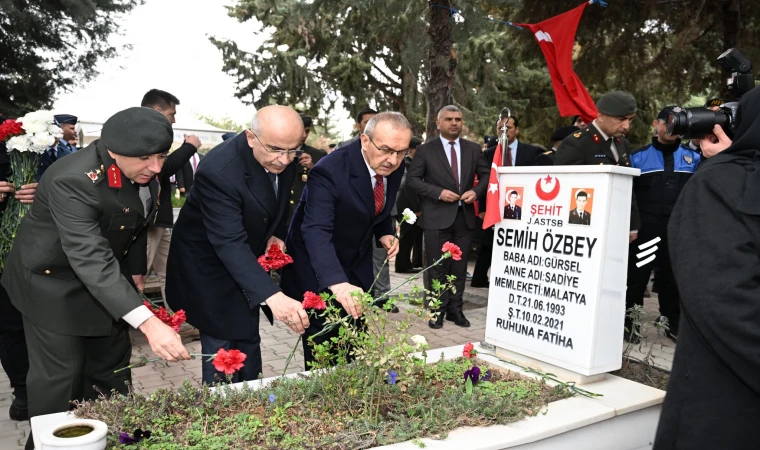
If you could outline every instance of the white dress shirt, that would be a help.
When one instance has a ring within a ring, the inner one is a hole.
[[[457,158],[457,166],[458,172],[457,177],[461,185],[461,154],[460,139],[458,138],[452,142],[454,142],[455,153]],[[440,138],[443,144],[445,154],[450,166],[451,166],[451,149],[450,140],[445,138],[442,135]],[[459,194],[458,190],[456,193]]]
[[[371,182],[373,193],[377,181],[375,177],[377,175],[376,171],[371,168],[363,154],[363,158],[366,166],[370,175]],[[384,208],[387,195],[387,177],[383,176],[384,199],[383,207]]]
[[[619,161],[619,155],[618,150],[616,146],[615,140],[613,139],[610,146],[611,150],[616,161]],[[609,140],[611,138],[605,134],[598,125],[596,120],[595,120],[591,123],[594,125],[601,135],[605,142]]]
[[[510,151],[512,163],[512,166],[516,166],[516,160],[518,143],[518,139],[516,139],[510,144],[508,144]]]

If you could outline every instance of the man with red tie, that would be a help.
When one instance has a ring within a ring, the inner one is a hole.
[[[477,224],[473,204],[479,196],[484,196],[490,171],[478,144],[461,138],[463,124],[462,113],[456,106],[448,105],[440,110],[436,121],[440,136],[419,147],[411,166],[407,172],[407,187],[420,196],[422,213],[419,222],[424,231],[424,242],[428,266],[441,257],[443,244],[448,241],[457,245],[462,251],[461,261],[446,259],[443,263],[430,269],[430,278],[445,283],[447,275],[455,275],[455,292],[447,292],[441,298],[441,305],[436,318],[428,323],[432,329],[442,328],[444,316],[462,328],[471,326],[462,311],[468,257]],[[473,187],[476,174],[479,182],[477,186]]]
[[[497,166],[530,166],[535,165],[536,159],[541,153],[541,148],[520,142],[518,138],[519,132],[519,119],[513,115],[508,118],[500,118],[496,126],[497,136],[501,135],[501,127],[506,124],[507,130],[507,147],[503,152],[503,161],[497,162]],[[493,246],[494,228],[490,227],[483,232],[471,283],[471,287],[487,288],[489,284],[488,271],[491,265]],[[494,140],[483,154],[488,165],[492,164],[498,140]],[[479,205],[485,205],[485,192],[478,199]],[[482,218],[484,214],[485,208],[480,213]]]
[[[301,300],[305,292],[332,292],[344,310],[344,314],[359,318],[362,314],[361,306],[352,293],[369,291],[375,277],[373,266],[373,246],[383,247],[389,259],[398,252],[398,241],[394,236],[391,213],[404,172],[403,164],[412,136],[411,127],[405,116],[395,112],[383,112],[372,117],[358,140],[336,150],[321,159],[310,171],[304,190],[292,219],[285,245],[294,262],[283,269],[281,287],[287,296]],[[317,317],[311,320],[304,336],[304,356],[307,368],[314,359],[309,337],[322,330],[325,318]],[[339,334],[336,330],[313,339],[315,345],[324,342]]]

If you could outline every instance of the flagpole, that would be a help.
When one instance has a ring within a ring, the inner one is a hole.
[[[507,125],[508,121],[511,116],[511,112],[508,107],[504,107],[501,111],[497,123],[503,119],[504,121],[500,129],[501,133],[498,138],[501,145],[502,151],[501,159],[502,159],[500,166],[505,166],[506,162],[505,158],[507,154],[505,150],[507,146]],[[503,114],[506,109],[506,116]]]

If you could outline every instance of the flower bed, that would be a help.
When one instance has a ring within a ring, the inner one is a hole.
[[[352,364],[297,377],[279,378],[265,384],[255,382],[239,387],[226,386],[218,389],[195,388],[187,384],[175,391],[159,390],[148,396],[133,394],[83,404],[75,411],[78,417],[101,420],[109,425],[109,445],[119,444],[121,433],[150,432],[150,438],[138,442],[134,448],[153,449],[180,448],[271,448],[284,449],[325,448],[346,449],[369,448],[426,437],[441,438],[453,429],[465,426],[483,426],[511,423],[546,411],[546,405],[550,402],[571,396],[572,392],[562,385],[550,387],[545,382],[486,365],[480,361],[463,357],[455,360],[441,361],[427,365],[422,360],[406,383],[401,383],[393,371],[383,379],[371,382],[373,371],[360,364]],[[479,365],[479,375],[465,379],[465,371],[470,376]]]

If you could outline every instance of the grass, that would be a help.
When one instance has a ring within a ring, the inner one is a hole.
[[[504,370],[491,368],[493,376],[489,381],[477,383],[471,394],[466,394],[463,373],[475,363],[485,372],[488,367],[480,361],[460,358],[426,365],[421,361],[412,375],[393,384],[384,381],[373,386],[368,384],[374,369],[365,365],[354,363],[306,376],[278,379],[258,389],[260,382],[254,382],[239,390],[225,386],[213,392],[206,387],[196,388],[187,383],[175,391],[159,390],[148,396],[132,393],[128,396],[118,395],[78,405],[76,416],[102,420],[110,426],[109,445],[118,445],[118,434],[139,429],[152,431],[151,438],[123,448],[140,449],[225,449],[230,448],[263,449],[363,449],[427,437],[441,440],[453,429],[464,426],[485,426],[510,423],[546,411],[546,404],[573,395],[562,386],[551,388],[543,382]]]

